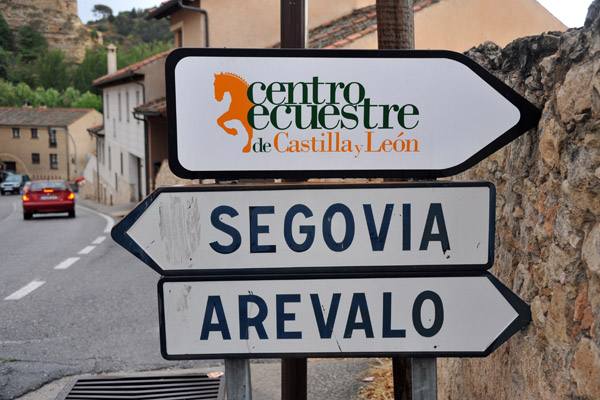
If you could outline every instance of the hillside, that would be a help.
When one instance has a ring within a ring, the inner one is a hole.
[[[115,17],[109,7],[104,6],[104,15],[99,19],[95,21],[91,21],[87,23],[87,28],[90,29],[92,35],[101,35],[105,44],[112,43],[116,44],[121,50],[128,50],[143,43],[161,42],[168,43],[172,43],[174,35],[170,32],[168,20],[146,20],[145,18],[148,14],[148,10],[134,9],[130,11],[121,12]]]
[[[78,17],[77,0],[13,0],[0,2],[0,11],[15,37],[21,27],[29,26],[46,38],[50,49],[57,49],[63,51],[69,59],[79,63],[84,59],[86,50],[102,44],[100,36],[93,36],[90,29],[83,25]]]

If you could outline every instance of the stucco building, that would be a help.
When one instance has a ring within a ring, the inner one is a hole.
[[[64,179],[72,182],[81,174],[85,166],[88,155],[96,150],[96,144],[94,138],[86,131],[89,127],[99,124],[102,120],[102,114],[92,109],[33,108],[29,107],[16,108],[0,107],[0,157],[9,170],[30,175],[30,179]]]
[[[462,52],[485,41],[492,41],[502,46],[519,37],[538,34],[548,31],[564,31],[567,27],[535,0],[414,0],[415,48],[420,49],[442,49]],[[271,47],[280,41],[280,0],[255,0],[245,5],[242,13],[236,0],[202,0],[188,1],[168,0],[150,12],[149,18],[169,18],[171,30],[174,34],[176,47],[209,47]],[[338,0],[334,2],[308,1],[308,26],[310,47],[320,47],[373,49],[377,48],[375,0]]]
[[[99,196],[102,202],[113,204],[139,200],[160,184],[189,183],[173,176],[168,167],[165,87],[164,66],[168,51],[116,72],[116,54],[113,49],[109,53],[109,70],[107,75],[95,80],[94,85],[104,91],[104,128],[96,131],[99,142],[97,166],[99,178]],[[493,41],[503,46],[518,37],[556,30],[567,30],[565,26],[535,0],[508,0],[501,2],[493,0],[414,0],[416,47],[420,49],[442,49],[464,51],[485,41]],[[241,10],[236,0],[168,0],[150,12],[148,19],[169,18],[176,47],[278,47],[280,35],[280,4],[278,0],[257,0],[247,4]],[[334,2],[308,2],[309,48],[352,48],[377,49],[377,24],[374,0],[339,0]]]
[[[519,37],[557,30],[564,31],[566,27],[535,0],[508,0],[501,2],[493,0],[414,0],[415,40],[417,49],[444,49],[462,52],[485,41],[493,41],[502,46]],[[187,1],[169,0],[150,12],[148,18],[169,18],[171,30],[174,34],[176,47],[279,47],[280,31],[280,6],[278,0],[257,0],[245,6],[242,14],[238,2],[231,0],[203,0]],[[308,2],[308,47],[313,48],[340,49],[377,49],[377,19],[374,0],[340,0],[333,2]],[[148,136],[155,149],[167,141],[165,97],[156,97],[135,109],[135,113],[148,121]],[[163,161],[158,185],[186,182],[173,176],[168,169],[167,163]],[[151,155],[153,165],[159,165],[161,152],[154,151]],[[156,186],[155,178],[151,182]]]
[[[142,104],[148,99],[164,96],[165,85],[164,80],[164,64],[168,52],[164,52],[120,70],[116,69],[116,54],[114,46],[109,46],[108,74],[95,80],[92,84],[103,91],[103,125],[101,129],[97,127],[90,132],[98,138],[97,160],[92,160],[91,165],[97,166],[95,183],[98,188],[97,199],[107,204],[121,204],[142,199],[152,189],[149,183],[153,179],[154,169],[149,155],[152,151],[148,137],[146,121],[132,114],[134,108]],[[162,151],[158,157],[167,157],[166,143],[158,148]]]

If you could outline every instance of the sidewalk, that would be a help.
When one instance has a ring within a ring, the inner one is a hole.
[[[124,216],[135,207],[138,203],[133,202],[120,205],[110,206],[104,204],[98,203],[94,201],[82,198],[77,195],[76,200],[76,205],[80,205],[91,209],[96,211],[116,218],[120,218]]]

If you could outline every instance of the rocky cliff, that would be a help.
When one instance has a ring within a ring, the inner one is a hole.
[[[78,62],[82,61],[85,55],[85,49],[101,43],[101,39],[92,39],[90,30],[82,24],[78,17],[77,0],[11,0],[0,2],[0,11],[11,29],[16,34],[21,27],[29,24],[36,30],[45,36],[51,48],[57,48],[65,52],[67,57]]]
[[[532,307],[533,322],[486,359],[441,359],[438,366],[440,399],[600,399],[600,0],[592,2],[584,28],[520,39],[501,49],[490,42],[469,51],[467,54],[544,111],[537,127],[456,179],[489,180],[497,186],[496,259],[492,272]]]

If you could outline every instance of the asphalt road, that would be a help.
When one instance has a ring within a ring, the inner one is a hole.
[[[0,400],[15,399],[24,395],[27,400],[53,400],[68,381],[61,378],[85,374],[124,373],[170,369],[194,371],[224,371],[220,360],[167,362],[160,354],[157,294],[158,274],[113,242],[108,231],[114,222],[112,218],[78,204],[74,220],[64,214],[34,216],[33,220],[23,221],[20,196],[0,196]],[[313,360],[308,367],[308,399],[346,400],[354,397],[362,383],[361,379],[370,360]],[[278,360],[254,360],[252,370],[252,385],[254,399],[271,400],[280,399],[280,368]]]
[[[160,353],[156,285],[160,276],[112,242],[108,229],[112,224],[109,218],[78,206],[76,218],[72,219],[60,214],[49,216],[34,216],[33,220],[23,221],[20,196],[0,196],[0,399],[13,399],[60,377],[88,373],[152,370],[162,368],[183,368],[209,366],[217,361],[174,362],[164,360]]]

